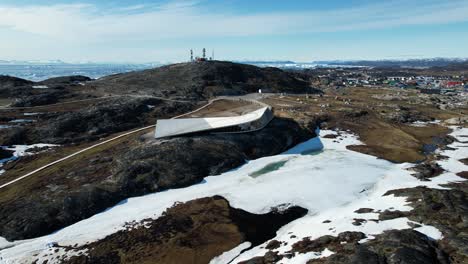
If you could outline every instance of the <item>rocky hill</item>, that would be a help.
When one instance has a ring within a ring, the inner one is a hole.
[[[0,96],[10,96],[14,94],[14,91],[30,88],[33,83],[33,82],[23,79],[15,77],[4,75],[0,75]]]
[[[5,88],[21,86],[29,85],[33,83],[33,82],[19,78],[5,75],[0,75],[0,86],[1,88]]]
[[[0,99],[7,98],[11,100],[12,102],[11,106],[18,107],[27,107],[52,104],[65,101],[66,100],[78,100],[93,97],[92,92],[83,87],[84,83],[92,79],[82,75],[57,77],[44,80],[39,82],[35,82],[11,76],[0,75]]]
[[[276,68],[260,68],[255,66],[222,61],[208,61],[204,62],[180,63],[147,70],[113,75],[102,78],[91,84],[99,90],[106,93],[120,94],[125,93],[133,93],[178,98],[206,99],[214,96],[225,95],[236,95],[256,92],[260,89],[264,92],[311,93],[317,93],[318,90],[311,88],[308,82],[298,79],[291,74]]]

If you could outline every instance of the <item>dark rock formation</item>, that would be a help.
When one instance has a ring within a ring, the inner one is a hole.
[[[6,150],[0,147],[0,160],[10,158],[13,154],[13,152],[8,150]]]
[[[53,104],[58,102],[60,96],[64,96],[63,95],[64,92],[58,91],[52,91],[44,93],[43,93],[25,96],[18,99],[11,105],[14,107],[27,107],[44,105]]]
[[[361,208],[355,211],[354,212],[359,214],[370,213],[374,212],[374,209],[370,208]]]
[[[276,118],[266,127],[258,132],[238,134],[222,134],[175,138],[156,145],[151,145],[136,149],[128,153],[116,162],[115,171],[116,179],[124,186],[126,191],[141,193],[142,189],[149,192],[167,188],[182,187],[200,181],[203,177],[221,173],[238,166],[244,163],[246,159],[255,159],[260,157],[278,154],[307,139],[313,135],[304,131],[298,124],[291,120]]]
[[[345,245],[341,248],[336,248],[337,253],[323,259],[310,260],[308,264],[318,263],[322,264],[334,264],[342,263],[365,264],[427,264],[431,263],[438,264],[445,264],[449,262],[446,254],[438,248],[437,244],[426,237],[425,235],[413,230],[391,230],[375,237],[375,239],[363,244],[354,243]],[[333,251],[333,247],[328,249]]]
[[[19,94],[21,94],[26,91],[32,89],[33,82],[23,79],[15,77],[3,75],[0,75],[0,96],[3,97],[16,96]]]
[[[34,82],[23,79],[11,76],[4,75],[0,75],[0,86],[1,88],[18,87],[28,85],[34,84],[32,83]]]
[[[450,263],[446,253],[438,248],[437,244],[422,233],[408,229],[406,230],[393,230],[387,231],[366,243],[359,243],[360,240],[366,237],[362,232],[344,232],[337,235],[339,236],[323,236],[313,240],[306,238],[292,245],[292,250],[284,254],[278,254],[278,252],[270,250],[263,256],[254,258],[240,263],[244,264],[273,264],[280,260],[287,262],[287,259],[299,253],[316,252],[320,252],[327,248],[335,253],[329,257],[309,260],[307,264],[339,264],[343,263],[362,264],[425,264],[429,263],[440,264]]]
[[[402,106],[400,106],[394,111],[390,112],[387,116],[390,120],[396,123],[410,123],[418,121],[426,122],[435,120],[433,118],[422,112],[417,110]]]
[[[0,145],[3,146],[9,146],[17,144],[21,144],[27,142],[28,134],[27,129],[22,127],[15,127],[8,129],[4,129],[2,134],[0,134]]]
[[[443,234],[444,238],[440,243],[440,247],[449,254],[452,263],[466,263],[468,260],[468,245],[466,236],[468,208],[468,201],[467,197],[468,183],[466,182],[449,184],[450,189],[445,190],[422,187],[394,190],[387,193],[397,196],[402,196],[409,197],[408,200],[414,209],[407,214],[407,217],[416,222],[434,226],[440,230]]]
[[[103,104],[98,104],[89,108],[74,112],[71,112],[60,115],[45,126],[38,128],[39,137],[45,139],[43,142],[57,143],[60,144],[71,142],[76,142],[85,141],[91,139],[95,139],[116,132],[128,130],[135,127],[140,127],[144,125],[144,115],[152,110],[146,105],[151,104],[159,104],[160,100],[129,99],[127,100],[121,99],[112,100]]]
[[[85,76],[68,76],[52,78],[39,82],[34,82],[10,76],[0,76],[0,97],[15,98],[15,100],[12,105],[14,107],[23,107],[40,106],[52,104],[68,99],[76,100],[93,97],[92,92],[90,90],[82,92],[78,92],[67,88],[81,87],[81,84],[92,79]],[[34,89],[34,85],[40,85],[48,87],[46,88]]]
[[[50,78],[40,82],[40,84],[46,85],[50,88],[55,88],[57,89],[64,88],[70,85],[78,85],[81,83],[88,82],[86,81],[91,81],[92,79],[86,76],[78,75],[74,75],[76,76],[66,76]]]
[[[444,170],[437,163],[433,162],[424,162],[416,165],[412,168],[416,173],[413,174],[413,176],[421,180],[426,180],[433,177],[440,175]]]
[[[280,227],[304,215],[308,211],[299,207],[291,207],[284,211],[275,211],[265,214],[253,214],[240,209],[232,208],[226,200],[218,195],[210,198],[203,198],[176,205],[165,212],[163,216],[155,220],[147,219],[142,221],[139,227],[130,226],[127,230],[118,232],[98,241],[85,246],[73,249],[87,249],[88,254],[71,258],[67,263],[79,264],[84,263],[143,263],[147,262],[156,263],[189,263],[198,264],[207,263],[214,257],[233,248],[244,241],[258,240],[257,244],[271,238]],[[269,224],[265,225],[266,220]]]
[[[459,161],[466,165],[468,165],[468,158],[463,158],[465,159],[460,159]]]

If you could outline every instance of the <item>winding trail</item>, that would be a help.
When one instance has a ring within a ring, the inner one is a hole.
[[[78,155],[89,150],[108,143],[129,135],[148,129],[156,127],[155,125],[151,125],[145,127],[133,130],[117,136],[88,147],[71,154],[67,156],[47,164],[26,174],[19,177],[2,185],[0,185],[0,189],[4,188],[10,185],[28,177],[34,174],[52,166],[66,160]],[[173,117],[170,119],[176,119],[188,115],[192,114],[205,108],[212,104],[214,102],[221,99],[213,99],[206,104],[192,111]]]

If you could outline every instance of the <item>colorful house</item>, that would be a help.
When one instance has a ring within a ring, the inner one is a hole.
[[[449,81],[444,85],[448,88],[452,88],[459,87],[463,86],[463,83],[460,81]]]

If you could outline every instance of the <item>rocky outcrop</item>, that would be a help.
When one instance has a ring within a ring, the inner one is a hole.
[[[152,139],[128,150],[123,153],[113,153],[113,158],[88,161],[83,161],[86,166],[81,173],[72,168],[54,172],[66,176],[66,181],[73,177],[80,179],[87,179],[84,185],[74,182],[65,187],[57,187],[52,190],[48,186],[44,186],[42,191],[37,191],[32,195],[14,199],[8,202],[4,200],[0,202],[0,215],[5,216],[0,219],[0,235],[9,239],[22,239],[44,235],[93,215],[113,205],[126,198],[177,187],[187,186],[199,182],[206,176],[219,174],[243,164],[246,160],[280,153],[303,141],[315,135],[300,126],[295,122],[287,119],[275,118],[269,125],[260,131],[242,134],[204,135],[175,138],[161,141]],[[100,167],[101,162],[111,163],[105,168],[113,168],[106,171]],[[104,178],[93,182],[96,173],[102,174]]]
[[[32,83],[34,82],[23,79],[11,76],[5,75],[0,75],[0,86],[1,88],[18,87],[28,85],[34,84]]]
[[[187,186],[199,181],[207,175],[216,175],[243,164],[246,159],[255,159],[260,157],[278,154],[307,139],[314,135],[307,132],[292,120],[275,118],[268,126],[261,130],[253,133],[207,135],[175,138],[159,143],[135,149],[116,161],[115,170],[116,180],[124,187],[123,191],[128,192],[132,195],[141,194],[143,190],[147,193],[168,188]]]
[[[87,250],[87,254],[75,257],[65,262],[70,264],[93,263],[173,263],[202,264],[207,263],[213,258],[233,248],[239,244],[249,240],[254,246],[272,238],[280,227],[306,214],[308,210],[298,207],[291,207],[282,211],[275,210],[266,214],[253,214],[230,206],[227,200],[219,196],[207,198],[202,198],[179,204],[169,209],[158,219],[146,219],[136,225],[129,224],[127,230],[120,231],[94,243],[76,248],[66,248],[66,250]],[[266,220],[269,224],[265,225]]]
[[[28,142],[28,133],[26,128],[22,127],[12,127],[14,128],[4,129],[2,134],[0,134],[0,146],[4,146],[19,145]]]
[[[401,264],[405,263],[422,264],[444,264],[449,263],[447,255],[443,251],[439,249],[436,243],[423,234],[416,231],[407,229],[408,230],[393,230],[387,231],[380,235],[376,236],[375,239],[363,244],[355,242],[342,245],[338,248],[328,248],[338,253],[324,259],[310,260],[307,264],[313,264],[317,263],[324,264],[352,263],[356,264],[360,263],[373,264]]]
[[[468,259],[468,247],[466,241],[466,233],[468,209],[468,200],[467,196],[468,186],[468,182],[464,182],[448,184],[449,189],[433,189],[422,187],[394,190],[387,193],[397,196],[401,196],[410,197],[407,199],[414,209],[407,214],[408,218],[416,222],[422,223],[436,227],[445,235],[440,245],[449,255],[453,263],[465,263]]]
[[[406,230],[391,230],[377,236],[368,242],[364,243],[358,243],[361,239],[366,238],[365,234],[358,232],[345,232],[341,233],[336,236],[323,236],[313,240],[306,238],[292,245],[292,249],[284,254],[281,254],[274,250],[269,250],[264,256],[256,257],[240,263],[244,264],[272,264],[281,261],[287,263],[287,260],[298,254],[303,254],[309,252],[320,252],[327,249],[335,253],[328,257],[309,260],[306,264],[339,264],[343,263],[358,264],[402,264],[406,263],[419,264],[450,264],[447,254],[438,247],[436,243],[423,234],[413,230],[408,229]]]
[[[52,78],[39,82],[34,82],[10,76],[0,76],[0,97],[15,98],[15,100],[12,104],[13,107],[25,107],[40,106],[52,104],[65,100],[77,100],[93,97],[92,91],[78,92],[70,88],[81,87],[86,82],[92,80],[88,77],[84,76],[68,76]]]
[[[392,121],[396,123],[410,123],[418,121],[426,122],[433,121],[435,119],[419,111],[402,106],[398,106],[397,110],[391,112],[387,114],[387,117]]]
[[[413,176],[421,180],[427,180],[430,178],[438,176],[442,173],[444,172],[443,168],[438,164],[435,162],[431,162],[428,161],[417,164],[411,169],[415,171],[414,175]]]
[[[52,91],[50,92],[37,94],[25,96],[22,97],[17,99],[12,105],[14,107],[28,107],[44,105],[53,104],[58,102],[59,98],[60,97],[67,92],[57,91]]]
[[[40,82],[41,84],[46,85],[50,88],[55,88],[57,89],[64,88],[70,85],[79,85],[92,80],[92,79],[86,76],[79,75],[75,75],[73,76],[66,76],[51,78],[45,80]]]
[[[32,89],[33,82],[23,79],[15,77],[4,75],[0,75],[0,97],[3,97],[16,96],[23,93],[28,90]]]
[[[12,151],[6,150],[0,147],[0,160],[9,158],[13,156],[13,152]]]
[[[151,111],[147,104],[159,104],[160,100],[151,100],[133,99],[127,100],[117,99],[79,111],[66,113],[57,117],[49,125],[38,128],[39,137],[46,139],[44,142],[63,144],[69,142],[78,142],[98,137],[112,133],[128,130],[135,127],[140,127],[144,125],[144,114]]]

